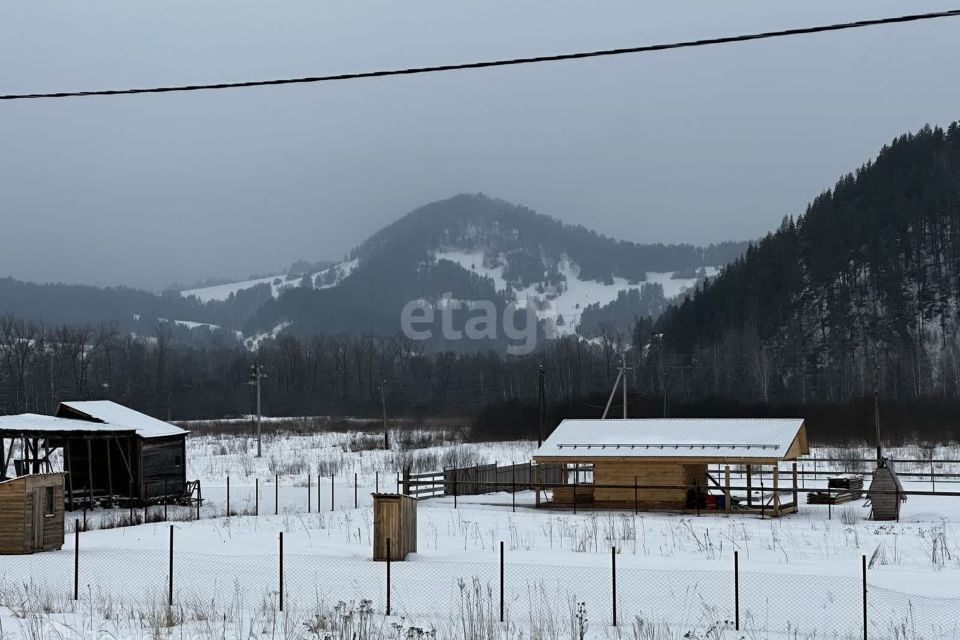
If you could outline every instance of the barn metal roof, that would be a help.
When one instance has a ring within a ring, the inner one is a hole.
[[[97,401],[77,401],[61,402],[57,412],[58,416],[65,417],[69,414],[64,407],[98,422],[114,427],[135,430],[138,436],[145,438],[151,438],[182,435],[188,431],[111,401],[99,400]],[[76,422],[79,420],[70,420]]]
[[[564,420],[534,454],[534,458],[566,458],[627,457],[735,459],[784,459],[803,429],[804,421],[799,418],[756,419],[734,418],[678,418],[674,419],[608,419]]]
[[[131,435],[136,431],[131,428],[91,422],[83,420],[70,419],[30,413],[25,414],[0,416],[0,433],[7,437],[14,437],[22,434],[42,436],[64,434],[78,434],[83,433],[95,435]]]

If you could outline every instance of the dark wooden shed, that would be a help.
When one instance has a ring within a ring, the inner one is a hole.
[[[30,414],[0,417],[0,478],[52,471],[50,455],[57,448],[63,448],[64,496],[69,509],[127,502],[141,504],[166,498],[177,500],[188,497],[190,486],[186,480],[186,455],[185,444],[187,431],[110,401],[61,402],[55,417]],[[16,449],[20,458],[13,458]],[[13,475],[9,472],[13,462]]]
[[[0,554],[23,554],[60,549],[64,540],[64,506],[63,493],[64,479],[61,473],[31,474],[17,478],[0,481]]]
[[[885,458],[881,458],[873,475],[867,495],[871,505],[871,520],[899,520],[901,503],[906,501],[907,496],[891,462]]]

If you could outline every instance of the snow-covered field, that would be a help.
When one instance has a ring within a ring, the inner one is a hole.
[[[192,521],[186,508],[170,508],[171,521],[80,533],[80,600],[72,601],[74,540],[71,532],[62,551],[1,559],[0,564],[0,638],[327,638],[576,638],[623,637],[651,640],[682,638],[862,638],[862,556],[867,555],[869,638],[960,638],[960,562],[960,497],[910,496],[899,523],[872,522],[860,501],[832,508],[802,504],[799,513],[776,520],[741,515],[610,512],[535,510],[533,493],[497,494],[467,497],[429,499],[419,502],[417,553],[391,567],[391,615],[386,617],[386,566],[371,560],[372,491],[394,491],[397,469],[410,465],[421,470],[483,462],[527,461],[534,442],[472,444],[444,441],[436,432],[424,432],[387,451],[373,449],[377,434],[331,433],[266,437],[263,458],[254,458],[255,440],[245,435],[196,436],[189,441],[189,476],[202,479],[205,502],[199,521]],[[734,631],[734,551],[739,553],[741,632]],[[232,512],[253,513],[255,479],[260,481],[259,515],[223,517],[229,473]],[[171,523],[174,531],[174,608],[166,605]],[[618,628],[612,626],[611,547],[616,547]],[[499,543],[505,549],[504,600],[506,623],[499,623]],[[279,612],[279,532],[284,532],[284,612]],[[127,512],[88,513],[89,525],[101,526]],[[931,481],[916,478],[906,488],[931,490]],[[804,476],[805,487],[824,485],[823,477]],[[936,457],[957,459],[955,448],[937,450]],[[821,459],[851,452],[817,451]],[[937,491],[958,488],[939,478]],[[150,518],[159,517],[163,507],[153,507]],[[903,457],[913,449],[891,452]]]

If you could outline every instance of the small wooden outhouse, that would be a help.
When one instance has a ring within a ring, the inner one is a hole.
[[[878,463],[878,467],[874,473],[867,495],[871,505],[871,520],[899,520],[901,503],[907,500],[903,487],[890,461],[882,457]]]
[[[374,527],[373,554],[374,560],[386,560],[388,556],[387,547],[390,540],[390,549],[389,556],[391,560],[404,560],[409,552],[417,552],[417,502],[416,498],[400,494],[373,494]]]
[[[64,477],[62,473],[26,475],[12,479],[0,481],[0,554],[23,554],[60,549],[64,541],[64,504],[63,495]]]

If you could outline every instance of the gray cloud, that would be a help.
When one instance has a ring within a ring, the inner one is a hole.
[[[645,242],[706,242],[759,236],[872,155],[896,134],[957,118],[960,90],[946,68],[960,56],[959,19],[723,47],[430,76],[195,94],[0,103],[0,274],[28,279],[155,286],[213,275],[238,276],[285,267],[294,259],[337,258],[371,232],[420,204],[461,192],[483,191],[613,236]],[[786,6],[767,2],[480,2],[196,2],[135,3],[101,0],[73,4],[16,0],[5,5],[0,23],[0,91],[17,92],[284,77],[622,46],[949,8],[949,2],[813,1]]]

